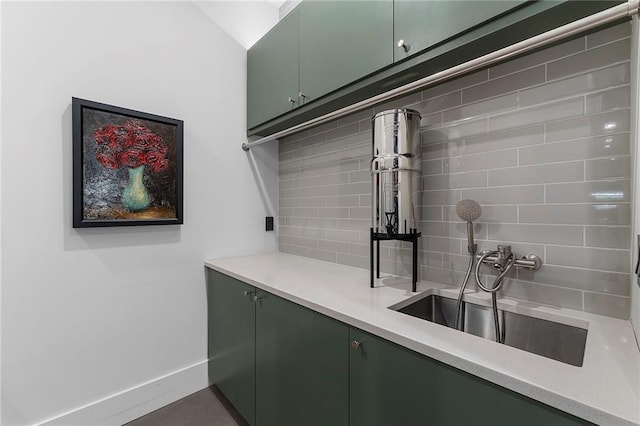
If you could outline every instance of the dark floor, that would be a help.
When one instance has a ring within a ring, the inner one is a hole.
[[[243,426],[247,424],[216,387],[211,387],[202,390],[157,410],[126,424],[126,426]]]

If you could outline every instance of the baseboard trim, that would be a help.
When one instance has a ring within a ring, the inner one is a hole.
[[[37,423],[36,426],[84,426],[89,425],[119,426],[151,412],[209,386],[206,360],[200,362],[117,393]]]

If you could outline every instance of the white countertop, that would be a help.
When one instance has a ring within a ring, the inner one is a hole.
[[[388,307],[407,300],[424,296],[411,293],[409,280],[395,277],[381,278],[374,289],[369,288],[369,271],[282,253],[268,254],[206,261],[205,265],[264,290],[371,333],[519,393],[600,425],[640,425],[640,354],[630,322],[572,310],[538,305],[520,301],[502,299],[501,308],[586,328],[588,332],[583,367],[576,367],[455,330],[388,309]],[[458,289],[428,282],[418,282],[418,292],[431,292],[456,299]],[[465,300],[488,301],[488,295],[466,292]]]

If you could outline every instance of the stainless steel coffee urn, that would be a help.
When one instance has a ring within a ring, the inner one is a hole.
[[[379,254],[381,240],[399,240],[412,242],[413,252],[413,264],[412,289],[416,292],[417,272],[417,238],[421,235],[418,228],[420,217],[420,194],[421,152],[419,127],[421,117],[419,112],[408,109],[394,109],[377,113],[372,120],[373,153],[371,166],[372,182],[372,221],[370,244],[371,287],[374,287],[374,263],[377,264],[377,277],[380,278]],[[376,246],[377,262],[374,262],[374,241]]]

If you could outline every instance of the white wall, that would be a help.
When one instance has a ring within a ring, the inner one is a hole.
[[[62,424],[120,424],[206,385],[206,301],[203,259],[276,251],[276,232],[264,233],[264,216],[275,214],[277,183],[277,145],[264,145],[246,154],[239,147],[245,139],[245,50],[190,2],[78,2],[2,3],[2,130],[1,173],[2,395],[2,425],[30,424],[55,419]],[[184,226],[71,229],[71,100],[73,96],[185,120]]]

